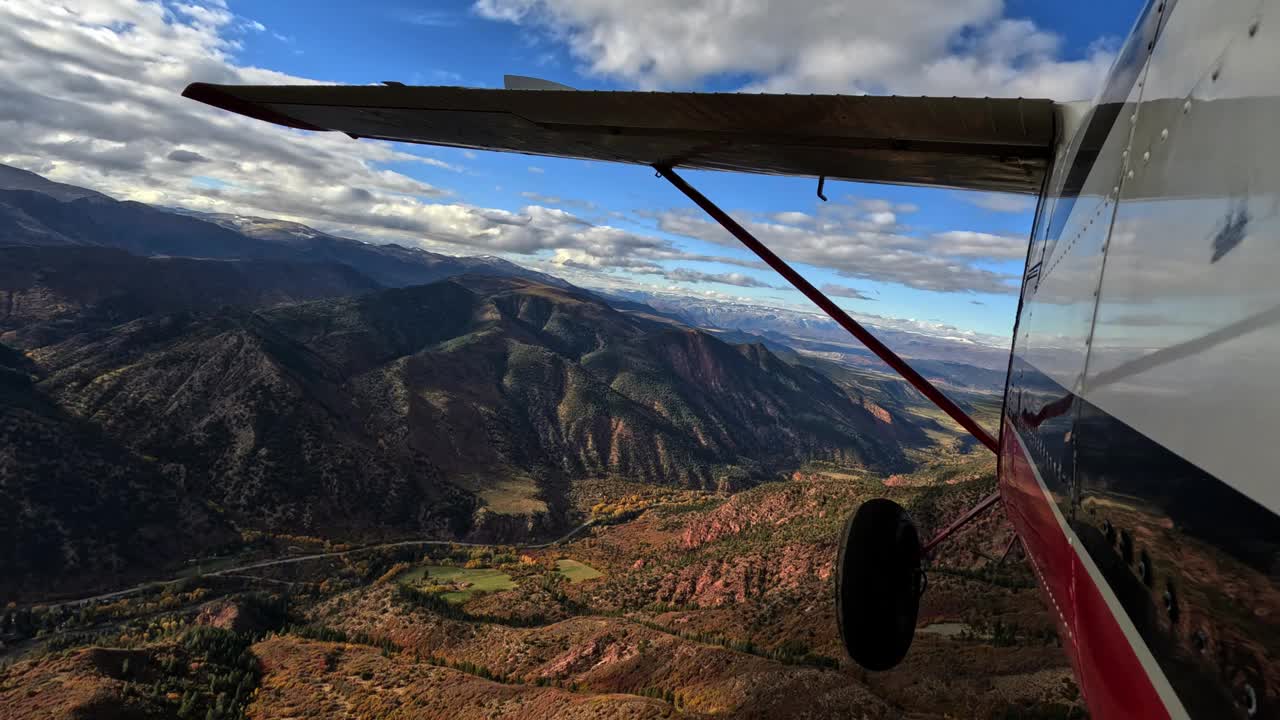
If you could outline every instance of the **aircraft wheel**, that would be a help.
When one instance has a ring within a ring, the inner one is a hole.
[[[924,580],[921,564],[922,548],[916,529],[905,509],[892,500],[877,498],[865,502],[846,522],[837,559],[836,595],[837,617],[842,639],[850,658],[867,670],[880,671],[894,667],[904,658],[913,640]]]

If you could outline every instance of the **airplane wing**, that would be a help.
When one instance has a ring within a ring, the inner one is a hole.
[[[244,115],[298,129],[343,132],[355,137],[648,165],[819,177],[847,180],[1037,194],[1051,157],[1055,134],[1054,103],[1050,100],[962,98],[496,89],[424,86],[234,86],[193,83],[183,96]]]

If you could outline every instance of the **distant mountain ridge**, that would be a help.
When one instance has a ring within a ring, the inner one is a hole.
[[[841,460],[892,471],[909,467],[899,443],[915,432],[909,424],[867,407],[817,371],[784,363],[761,345],[728,345],[703,332],[618,312],[589,293],[512,278],[465,276],[440,283],[260,309],[234,308],[149,315],[121,324],[88,325],[64,340],[26,350],[21,390],[36,404],[111,442],[122,469],[143,461],[139,493],[171,492],[222,512],[217,521],[247,528],[349,539],[422,535],[500,540],[550,534],[567,526],[570,488],[576,479],[612,476],[634,481],[707,488],[741,488],[809,460]],[[88,542],[78,534],[94,522],[66,522],[56,501],[41,511],[49,518],[38,527],[13,529],[19,546],[37,536],[54,548]],[[0,445],[21,442],[33,453],[54,452],[53,439],[28,438],[18,415],[0,426]],[[515,491],[515,501],[544,509],[516,516],[490,513]],[[82,560],[54,555],[41,566],[52,572],[68,571]],[[0,466],[0,488],[13,488],[23,468]],[[34,489],[17,486],[10,501],[22,507]],[[93,477],[103,461],[88,459],[79,472]],[[0,576],[17,582],[13,566],[0,568]],[[17,565],[21,578],[40,570]]]
[[[109,196],[92,190],[68,184],[51,181],[38,174],[0,163],[0,188],[11,190],[29,190],[53,197],[61,201],[66,201],[84,198],[96,198],[110,200]]]
[[[22,347],[45,345],[80,331],[115,325],[148,315],[193,310],[212,310],[225,306],[260,307],[381,290],[381,286],[344,264],[261,260],[212,260],[168,257],[144,258],[117,249],[92,246],[57,247],[41,246],[0,246],[0,340]]]
[[[590,292],[508,277],[464,275],[439,283],[265,306],[199,303],[183,293],[153,293],[149,285],[131,295],[107,289],[113,277],[128,291],[131,265],[156,265],[152,278],[176,268],[195,287],[215,287],[231,276],[230,295],[278,297],[280,273],[267,261],[246,274],[238,261],[142,259],[102,248],[6,248],[0,258],[28,256],[26,270],[1,272],[11,285],[38,279],[45,304],[20,296],[26,315],[9,312],[6,341],[20,340],[26,353],[5,352],[21,365],[23,403],[111,444],[112,459],[139,498],[160,494],[192,504],[175,522],[206,506],[219,511],[200,523],[356,540],[405,535],[510,540],[551,534],[567,526],[570,490],[576,480],[598,476],[689,487],[733,489],[759,482],[810,460],[848,461],[893,472],[910,466],[901,446],[922,440],[912,423],[867,403],[815,370],[785,363],[762,345],[729,345],[699,330],[616,310]],[[92,519],[69,521],[69,508],[109,507],[92,488],[82,497],[41,504],[41,524],[10,529],[16,546],[38,541],[49,548],[93,546],[80,532],[106,526]],[[0,566],[0,578],[22,585],[41,573],[72,574],[92,555],[61,556],[53,551],[39,565]],[[19,442],[36,456],[56,452],[63,431],[30,437],[19,414],[0,424],[0,446]],[[13,506],[27,506],[36,487],[20,483],[26,461],[0,468],[0,482]],[[77,263],[105,262],[95,283],[78,284],[49,254]],[[89,479],[108,467],[91,455],[65,471]],[[117,299],[104,309],[94,292]]]
[[[845,354],[852,360],[875,367],[884,367],[874,355],[831,319],[815,312],[802,312],[742,302],[723,301],[632,290],[616,290],[602,293],[607,298],[645,304],[662,313],[677,317],[686,324],[713,330],[740,331],[764,336],[798,349],[813,347]],[[904,358],[956,363],[1000,372],[1002,378],[1008,362],[1009,347],[988,336],[980,336],[975,339],[964,337],[945,337],[894,328],[873,322],[865,322],[878,337]]]
[[[676,312],[633,302],[609,303],[594,293],[496,258],[454,258],[396,245],[371,245],[319,232],[308,226],[247,216],[179,212],[56,188],[66,199],[41,192],[38,175],[8,173],[22,189],[0,189],[0,379],[4,382],[0,424],[0,456],[0,500],[23,511],[17,520],[0,521],[0,541],[39,550],[37,557],[0,556],[0,587],[31,588],[83,576],[86,584],[164,567],[223,546],[247,530],[358,541],[407,536],[502,541],[548,537],[581,520],[573,506],[576,482],[599,478],[730,491],[789,473],[809,461],[835,461],[894,473],[912,467],[905,448],[930,444],[923,424],[859,389],[855,375],[838,380],[754,341],[733,345],[678,321]],[[141,558],[123,549],[130,526],[166,550]]]
[[[165,256],[229,260],[256,260],[345,264],[384,288],[430,283],[459,274],[480,273],[523,277],[554,286],[569,286],[565,281],[495,257],[455,257],[394,244],[374,244],[328,234],[302,224],[256,217],[156,207],[131,201],[117,201],[101,193],[51,181],[33,173],[0,164],[0,245],[111,247],[144,257]]]

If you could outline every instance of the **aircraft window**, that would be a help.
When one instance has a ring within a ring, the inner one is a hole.
[[[1137,571],[1140,578],[1149,588],[1152,585],[1153,575],[1153,570],[1150,558],[1147,552],[1143,550],[1140,555],[1137,567]]]

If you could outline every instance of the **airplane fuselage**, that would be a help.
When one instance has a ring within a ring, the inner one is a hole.
[[[1004,504],[1039,578],[1091,713],[1097,718],[1280,718],[1280,437],[1280,402],[1275,401],[1280,365],[1280,241],[1280,2],[1153,1],[1144,10],[1095,103],[1059,107],[1059,144],[1032,231],[1010,365],[1001,438],[1000,485]]]

